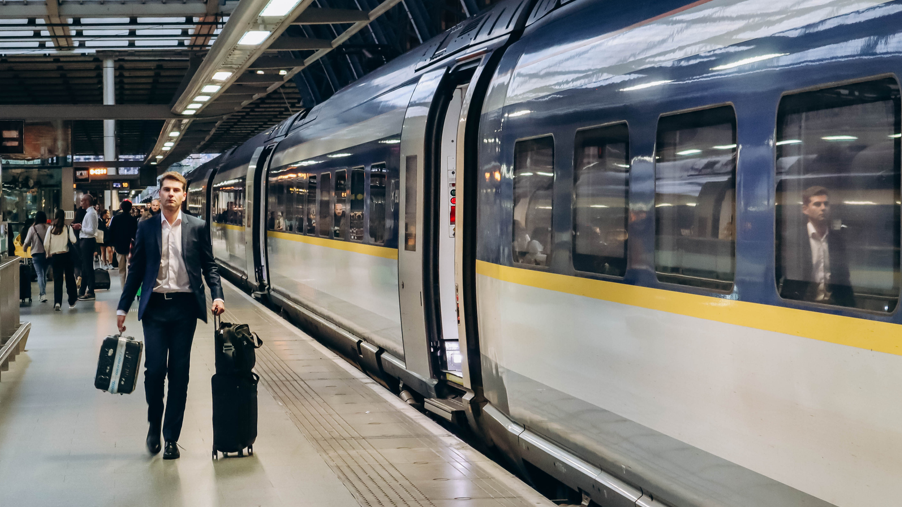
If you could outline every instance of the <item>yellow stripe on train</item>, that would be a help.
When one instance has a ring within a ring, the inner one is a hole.
[[[394,260],[398,260],[398,253],[397,249],[330,239],[273,231],[267,231],[267,236],[273,238],[288,240],[318,246],[357,253]]]
[[[902,325],[870,320],[691,294],[517,268],[508,267],[477,260],[477,274],[511,283],[654,310],[768,331],[776,332],[869,350],[902,356]]]

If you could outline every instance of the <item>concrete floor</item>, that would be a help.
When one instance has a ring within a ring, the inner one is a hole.
[[[267,343],[258,355],[259,391],[259,425],[254,457],[211,460],[211,392],[209,380],[213,373],[212,325],[200,323],[194,341],[187,410],[181,438],[181,459],[169,462],[148,454],[143,446],[147,428],[142,377],[135,394],[114,396],[92,387],[99,347],[103,338],[115,332],[115,306],[119,297],[118,277],[113,276],[111,291],[99,291],[96,303],[79,302],[75,309],[52,312],[52,302],[22,306],[22,320],[33,323],[26,352],[18,356],[0,383],[0,506],[305,506],[420,505],[475,507],[553,505],[529,487],[413,409],[319,344],[230,286],[226,286],[227,320],[249,323]],[[128,317],[126,335],[142,337],[134,309]]]

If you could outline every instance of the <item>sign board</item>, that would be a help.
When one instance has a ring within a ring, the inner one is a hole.
[[[74,181],[89,181],[90,177],[89,176],[89,169],[80,169],[76,168],[74,172]]]
[[[25,146],[24,137],[24,121],[0,121],[0,154],[20,154],[24,153]]]

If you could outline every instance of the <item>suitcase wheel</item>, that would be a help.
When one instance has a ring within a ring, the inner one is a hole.
[[[218,455],[218,451],[214,448],[212,451],[212,459],[214,460],[218,460],[219,456]]]
[[[252,445],[247,448],[248,452],[248,456],[253,456],[253,447]]]

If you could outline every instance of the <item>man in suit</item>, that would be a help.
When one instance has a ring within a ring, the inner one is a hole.
[[[128,256],[130,251],[131,245],[135,238],[138,223],[136,218],[131,215],[132,203],[128,200],[123,200],[120,204],[120,213],[114,216],[110,224],[108,232],[109,239],[105,241],[114,247],[117,257],[119,274],[121,281],[121,287],[125,287],[127,274]]]
[[[805,217],[805,227],[789,238],[782,244],[783,278],[781,296],[788,299],[803,300],[850,307],[855,305],[854,294],[851,285],[847,253],[841,227],[831,231],[830,222],[830,203],[828,190],[820,186],[813,186],[804,191],[802,197],[802,212]]]
[[[162,214],[139,223],[126,281],[117,311],[117,324],[121,333],[125,331],[125,318],[139,288],[143,287],[137,318],[142,321],[145,340],[145,391],[148,408],[149,431],[146,441],[148,450],[154,455],[160,451],[160,431],[165,442],[164,459],[177,459],[179,455],[177,444],[183,421],[189,376],[190,352],[198,318],[207,321],[204,287],[204,279],[214,300],[211,310],[215,316],[225,312],[219,273],[213,257],[210,237],[204,221],[180,212],[187,193],[187,182],[180,173],[168,172],[161,177],[160,188]],[[168,371],[169,385],[164,421],[163,386]]]

